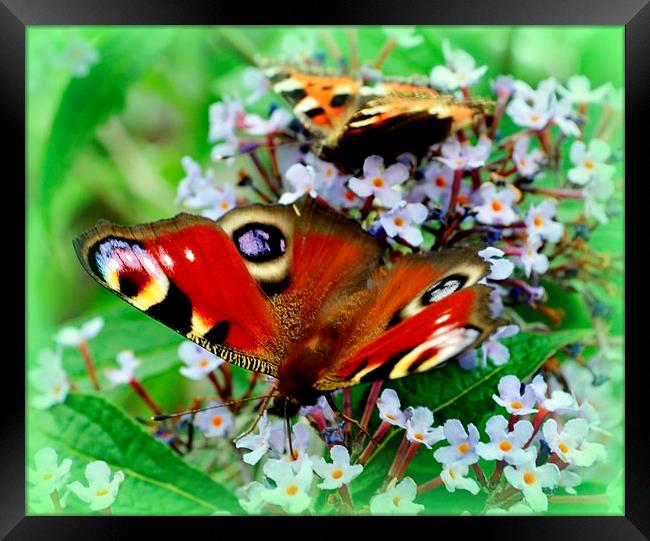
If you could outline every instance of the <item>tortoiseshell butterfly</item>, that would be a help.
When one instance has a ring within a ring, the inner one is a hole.
[[[489,316],[488,304],[489,287],[476,283],[489,273],[489,266],[470,249],[448,250],[436,253],[407,255],[388,265],[381,260],[381,244],[358,225],[306,196],[291,206],[255,204],[231,210],[217,221],[183,213],[171,219],[128,227],[101,222],[74,240],[75,250],[85,270],[106,288],[146,314],[235,365],[278,378],[274,398],[292,415],[299,406],[313,404],[320,395],[362,382],[401,377],[430,370],[484,340],[500,323]]]
[[[296,117],[317,140],[311,151],[322,159],[333,163],[346,172],[360,168],[366,157],[375,154],[390,159],[408,151],[420,157],[426,154],[430,146],[445,139],[449,134],[485,118],[492,103],[484,99],[458,100],[451,95],[442,93],[426,85],[410,81],[386,80],[371,84],[359,77],[344,75],[327,75],[317,70],[308,71],[305,67],[265,67],[264,72],[271,82],[273,90],[287,101]]]

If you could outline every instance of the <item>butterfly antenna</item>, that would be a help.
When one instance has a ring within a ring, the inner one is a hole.
[[[262,396],[252,397],[219,404],[197,409],[193,409],[175,413],[171,414],[161,414],[153,416],[150,420],[157,421],[162,421],[173,418],[179,417],[190,414],[196,414],[196,413],[213,409],[229,406],[235,404],[267,398],[267,394]]]
[[[263,396],[263,400],[259,407],[257,415],[255,419],[248,429],[233,440],[235,442],[243,438],[252,432],[255,428],[259,422],[267,408],[268,403],[274,395],[276,391],[276,387],[274,386],[268,394]]]
[[[266,148],[270,145],[260,142],[259,144],[255,143],[246,145],[240,150],[232,154],[226,155],[214,155],[213,159],[215,162],[250,154],[261,148]],[[311,145],[314,141],[306,141],[292,140],[274,144],[274,149],[275,149],[293,146]]]
[[[332,409],[336,412],[346,421],[354,425],[365,435],[372,441],[378,444],[379,442],[373,438],[373,437],[368,431],[360,422],[353,418],[347,415],[339,409],[331,393],[325,395],[328,403]]]

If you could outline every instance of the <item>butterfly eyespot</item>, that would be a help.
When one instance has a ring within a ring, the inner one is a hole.
[[[462,288],[468,280],[467,276],[458,274],[454,274],[441,280],[426,290],[421,299],[424,306],[429,305],[439,301]]]
[[[250,223],[240,228],[233,233],[233,239],[240,254],[247,260],[256,263],[261,263],[275,260],[286,254],[287,243],[283,234],[277,227],[268,224],[254,223]]]

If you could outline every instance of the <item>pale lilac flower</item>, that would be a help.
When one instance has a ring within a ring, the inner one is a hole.
[[[425,407],[417,407],[411,409],[411,414],[406,423],[406,438],[411,442],[424,444],[428,449],[434,445],[445,438],[443,428],[441,427],[433,427],[434,417],[430,409]]]
[[[102,510],[110,507],[115,500],[121,483],[123,482],[125,477],[122,471],[115,472],[112,479],[110,469],[107,463],[103,461],[93,461],[86,466],[84,474],[88,483],[87,487],[76,481],[69,485],[70,490],[74,493],[82,500],[90,505],[90,509],[94,511]]]
[[[526,501],[535,512],[546,511],[548,507],[548,500],[542,489],[556,486],[559,482],[560,476],[560,469],[554,464],[548,463],[538,467],[535,464],[537,452],[536,448],[532,447],[535,456],[530,460],[514,467],[509,465],[504,468],[504,474],[508,482],[515,488],[522,491]]]
[[[205,377],[225,362],[220,358],[191,341],[184,341],[178,348],[178,356],[183,362],[185,366],[180,368],[180,373],[187,378],[194,380],[199,380]]]
[[[40,496],[45,496],[49,495],[55,491],[61,492],[64,487],[69,476],[70,469],[72,462],[70,458],[62,459],[60,466],[58,462],[58,457],[54,448],[41,448],[35,455],[35,469],[28,469],[28,479],[31,485],[30,492]]]
[[[340,177],[334,179],[325,193],[325,199],[331,204],[337,207],[345,209],[360,208],[364,205],[365,200],[361,198],[347,186],[347,178]]]
[[[448,419],[443,426],[444,436],[451,445],[439,448],[434,453],[434,457],[437,461],[447,465],[453,463],[457,465],[460,463],[467,465],[476,463],[479,459],[476,453],[476,446],[479,441],[480,436],[478,431],[474,424],[469,423],[466,431],[461,422],[457,419]]]
[[[74,36],[65,46],[64,50],[56,60],[58,64],[66,69],[71,73],[73,77],[80,78],[85,77],[89,72],[93,65],[99,62],[100,58],[98,51],[92,43],[80,36]]]
[[[522,81],[516,81],[513,83],[515,92],[512,100],[506,109],[506,112],[517,125],[536,130],[542,130],[551,120],[554,113],[556,80],[550,78],[540,82],[536,90],[534,90],[526,83]]]
[[[244,486],[237,489],[236,492],[240,506],[250,515],[255,515],[260,513],[265,503],[263,496],[265,488],[263,484],[256,481],[254,481]]]
[[[553,95],[553,112],[552,121],[557,125],[564,135],[577,137],[581,133],[579,128],[574,119],[575,115],[570,101],[566,99],[557,102],[556,98]]]
[[[198,412],[194,420],[194,424],[200,429],[204,436],[208,438],[217,437],[221,437],[229,435],[232,431],[234,427],[234,419],[232,414],[226,407],[222,407]],[[215,401],[210,401],[206,407],[222,406],[221,402]]]
[[[334,164],[324,161],[320,159],[310,152],[311,153],[306,154],[304,158],[306,164],[311,166],[314,168],[315,176],[315,184],[326,190],[339,178],[340,172]]]
[[[421,202],[425,197],[434,202],[438,202],[442,200],[443,196],[450,191],[454,176],[453,170],[442,164],[436,161],[432,161],[427,167],[424,172],[424,179],[416,184],[409,195],[409,199],[413,202]]]
[[[584,197],[584,208],[586,216],[592,217],[602,224],[606,224],[608,221],[605,204],[610,199],[614,192],[615,187],[611,177],[614,171],[603,171],[600,176],[592,180],[581,190]]]
[[[431,84],[435,87],[448,91],[454,90],[458,88],[468,87],[476,83],[488,69],[486,65],[477,68],[476,63],[473,57],[465,51],[458,49],[452,49],[448,40],[444,40],[442,46],[446,66],[436,66],[433,68],[430,76]]]
[[[60,344],[64,346],[78,347],[82,342],[87,341],[95,337],[100,332],[104,325],[104,321],[102,317],[96,317],[86,322],[79,328],[73,327],[71,326],[60,329],[56,335],[55,340]]]
[[[503,460],[512,465],[518,465],[531,460],[535,452],[530,449],[523,449],[523,447],[531,438],[534,430],[532,424],[526,420],[519,420],[514,425],[512,431],[508,431],[508,420],[501,415],[496,415],[489,418],[486,424],[486,432],[490,438],[490,443],[478,442],[476,449],[478,455],[485,460]]]
[[[490,312],[493,318],[497,318],[501,316],[504,307],[503,298],[509,294],[508,290],[494,283],[489,286],[493,289],[490,293],[488,307],[489,305]]]
[[[105,374],[113,386],[124,384],[128,384],[135,376],[135,369],[140,363],[131,350],[125,350],[118,353],[116,361],[120,367],[119,369],[106,369]]]
[[[346,484],[348,484],[359,475],[363,470],[363,466],[359,464],[351,465],[349,452],[344,446],[336,445],[330,449],[330,455],[332,459],[332,464],[327,463],[322,457],[316,457],[312,458],[313,470],[324,480],[317,486],[322,489],[337,489]]]
[[[539,405],[548,411],[564,414],[569,413],[576,413],[578,408],[575,397],[569,393],[558,389],[552,391],[550,398],[546,396],[547,392],[547,384],[541,374],[537,374],[533,379],[530,385],[534,390],[537,402]]]
[[[607,83],[599,87],[592,90],[590,81],[586,76],[580,75],[573,75],[568,79],[566,88],[558,85],[557,90],[560,95],[573,103],[598,103],[603,102],[612,87],[611,83]]]
[[[250,92],[245,101],[246,104],[252,104],[260,100],[267,92],[270,87],[270,81],[264,74],[262,70],[254,67],[246,67],[242,73],[242,85]]]
[[[395,163],[383,170],[384,159],[379,156],[374,155],[365,159],[363,166],[363,177],[360,179],[354,177],[349,180],[349,187],[353,192],[362,197],[366,197],[373,195],[378,198],[382,206],[391,207],[397,204],[401,198],[401,193],[394,189],[394,186],[401,184],[407,180],[409,176],[408,168],[401,163]]]
[[[62,353],[59,348],[56,353],[49,350],[44,350],[39,353],[37,360],[38,366],[29,371],[29,381],[40,394],[32,397],[32,402],[35,407],[39,409],[46,409],[56,404],[63,403],[70,389],[67,375],[62,366]]]
[[[310,429],[308,424],[300,422],[293,425],[292,431],[291,446],[293,450],[293,457],[290,453],[290,447],[286,432],[286,426],[284,420],[279,420],[272,424],[268,440],[269,445],[275,458],[280,458],[288,462],[296,472],[304,462],[311,463],[308,453],[310,441]]]
[[[392,389],[384,389],[377,401],[377,406],[379,410],[379,415],[382,420],[390,424],[404,428],[406,427],[406,417],[404,413],[400,408],[401,406],[399,398],[396,392]]]
[[[238,99],[226,98],[223,102],[216,102],[209,107],[209,131],[208,140],[211,144],[221,140],[232,140],[236,138],[235,133],[237,129],[241,126],[245,113],[242,101]]]
[[[491,139],[481,135],[476,145],[473,146],[467,142],[460,143],[457,138],[453,137],[447,140],[441,147],[441,157],[437,157],[436,159],[451,169],[456,170],[456,169],[471,170],[483,166],[489,156],[492,145]]]
[[[242,456],[243,461],[248,464],[253,465],[257,464],[270,448],[269,440],[271,433],[271,428],[268,421],[266,410],[256,426],[257,433],[252,433],[235,440],[235,447],[249,449],[250,451]]]
[[[476,368],[478,364],[478,354],[476,349],[470,349],[459,355],[457,358],[458,363],[461,368],[465,370],[472,370]]]
[[[520,175],[526,178],[533,178],[540,169],[541,165],[545,164],[546,159],[544,155],[540,150],[536,148],[529,152],[528,151],[530,140],[529,136],[523,136],[518,138],[514,146],[512,157],[514,163]]]
[[[506,325],[500,327],[482,344],[483,366],[487,366],[487,359],[489,358],[495,366],[499,366],[508,362],[510,357],[510,353],[507,347],[499,342],[499,340],[516,335],[520,330],[517,325]]]
[[[208,208],[202,210],[201,215],[213,220],[217,220],[226,213],[231,210],[236,206],[236,195],[234,186],[230,184],[226,184],[221,188],[215,188],[206,192],[204,200]]]
[[[473,479],[467,477],[469,469],[468,463],[464,461],[459,461],[455,462],[448,462],[444,463],[440,476],[446,487],[449,492],[454,492],[458,489],[468,490],[471,494],[476,495],[480,490],[478,483]]]
[[[390,38],[394,39],[398,46],[404,48],[410,48],[415,47],[423,43],[424,39],[423,35],[416,35],[416,31],[415,27],[409,26],[404,27],[384,26],[382,29],[383,33]]]
[[[526,215],[525,221],[527,228],[527,232],[529,236],[537,236],[549,242],[555,243],[559,241],[564,231],[564,225],[553,220],[557,213],[557,208],[556,203],[552,200],[548,199],[543,201],[538,205],[534,205],[529,208]]]
[[[315,169],[312,166],[299,163],[293,165],[286,171],[285,176],[287,182],[294,191],[285,192],[279,199],[279,204],[291,204],[307,193],[313,198],[317,197],[317,191],[320,187],[317,182]]]
[[[408,203],[401,201],[388,211],[383,214],[379,221],[387,235],[392,238],[397,237],[401,238],[413,246],[419,246],[423,240],[422,232],[414,224],[420,224],[424,222],[428,215],[428,209],[420,203]]]
[[[231,168],[234,164],[240,148],[240,140],[233,136],[228,138],[224,142],[216,144],[211,151],[211,159],[215,162],[220,162],[224,161]],[[209,171],[210,179],[213,171]]]
[[[516,260],[524,269],[527,277],[529,277],[533,271],[542,274],[549,268],[549,261],[546,255],[538,252],[542,245],[542,241],[540,237],[534,235],[527,237],[526,242],[522,249],[522,254]]]
[[[311,406],[304,406],[299,409],[299,414],[305,416],[312,415],[316,413],[322,413],[325,419],[332,421],[335,420],[335,415],[325,396],[320,396],[315,404]]]
[[[176,203],[181,204],[190,208],[198,208],[205,206],[203,193],[209,190],[214,189],[212,172],[209,168],[204,174],[200,165],[189,156],[184,156],[181,161],[183,169],[185,170],[185,175],[178,185],[177,192]]]
[[[492,90],[497,97],[502,101],[506,100],[511,96],[514,91],[514,78],[509,75],[499,75],[496,79],[491,85]]]
[[[513,205],[516,199],[516,193],[511,189],[507,188],[499,189],[493,184],[488,182],[481,185],[479,192],[481,199],[481,204],[473,209],[477,212],[476,219],[480,222],[488,224],[498,224],[509,225],[517,220],[517,214],[514,209]]]
[[[275,133],[281,131],[286,128],[291,121],[293,117],[286,109],[278,108],[273,111],[267,120],[256,114],[246,114],[242,122],[242,130],[248,134],[260,136]]]
[[[405,477],[401,482],[394,486],[389,485],[389,488],[383,493],[377,495],[372,498],[370,504],[370,512],[374,515],[412,515],[417,514],[425,509],[423,505],[414,503],[415,498],[417,494],[417,484],[409,477]]]
[[[581,476],[574,471],[569,468],[565,468],[560,471],[560,478],[558,486],[563,488],[569,494],[574,495],[578,492],[575,489],[575,487],[581,484],[582,480]]]
[[[592,465],[597,461],[606,459],[606,454],[605,447],[601,444],[586,441],[589,431],[589,424],[586,419],[579,418],[569,420],[560,431],[557,423],[554,419],[550,419],[545,422],[542,428],[544,438],[553,452],[556,453],[563,462],[577,466],[584,467],[588,467]]]
[[[504,258],[504,252],[498,248],[492,247],[488,247],[478,252],[478,255],[485,261],[489,263],[491,269],[490,273],[486,278],[493,280],[502,280],[508,278],[512,273],[514,269],[514,264],[510,261]]]
[[[498,385],[499,395],[493,395],[492,398],[500,405],[506,408],[509,413],[519,415],[525,415],[537,412],[535,408],[536,399],[534,389],[529,385],[526,386],[522,395],[521,390],[521,382],[515,375],[508,375],[501,378]]]
[[[575,184],[584,185],[598,177],[611,178],[614,171],[614,166],[605,163],[611,154],[611,148],[606,142],[599,139],[592,139],[588,146],[581,140],[574,141],[570,150],[570,157],[571,161],[575,166],[568,171],[568,179]]]
[[[281,507],[286,513],[299,513],[307,509],[311,502],[309,492],[313,478],[312,466],[309,462],[303,462],[298,471],[294,471],[289,463],[283,460],[269,459],[265,464],[263,470],[266,476],[273,480],[276,484],[276,488],[265,488],[261,495],[264,501]]]

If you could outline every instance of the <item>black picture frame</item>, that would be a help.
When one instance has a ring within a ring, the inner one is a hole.
[[[626,284],[640,285],[632,291],[645,292],[642,286],[650,265],[643,262],[644,231],[642,185],[649,181],[644,169],[648,140],[642,131],[648,124],[648,93],[650,85],[650,0],[571,0],[547,0],[541,1],[497,0],[478,2],[466,0],[350,2],[332,0],[314,7],[305,2],[249,3],[190,0],[0,0],[0,104],[7,140],[3,147],[14,168],[6,189],[16,191],[12,200],[26,199],[18,178],[25,178],[25,78],[25,35],[28,25],[81,25],[136,24],[140,25],[283,24],[315,25],[322,24],[575,25],[625,25],[626,163],[626,184],[633,195],[625,210],[625,246],[634,263],[626,262]],[[470,517],[466,520],[442,517],[389,518],[398,529],[407,520],[427,521],[415,535],[444,535],[440,527],[452,529],[454,538],[495,537],[502,539],[648,539],[650,535],[650,451],[644,399],[648,389],[644,375],[645,355],[635,352],[644,316],[634,317],[631,303],[626,306],[625,497],[625,517]],[[111,539],[127,537],[137,523],[150,537],[198,536],[198,525],[208,527],[208,535],[236,535],[274,535],[306,536],[314,525],[301,516],[267,530],[259,530],[261,517],[205,517],[198,519],[167,517],[25,517],[25,410],[24,377],[24,366],[7,354],[3,375],[16,395],[4,402],[3,433],[0,439],[0,469],[3,475],[0,493],[0,535],[7,539]],[[2,214],[5,237],[2,252],[13,257],[0,259],[0,279],[10,286],[7,295],[20,296],[20,283],[25,289],[24,251],[18,217],[8,210]],[[341,518],[331,517],[326,527],[332,536],[349,531],[356,535],[366,535],[364,527],[389,524],[380,517],[365,517],[353,525]],[[20,311],[20,299],[8,304],[12,319]],[[634,304],[642,310],[645,299],[641,294]]]

